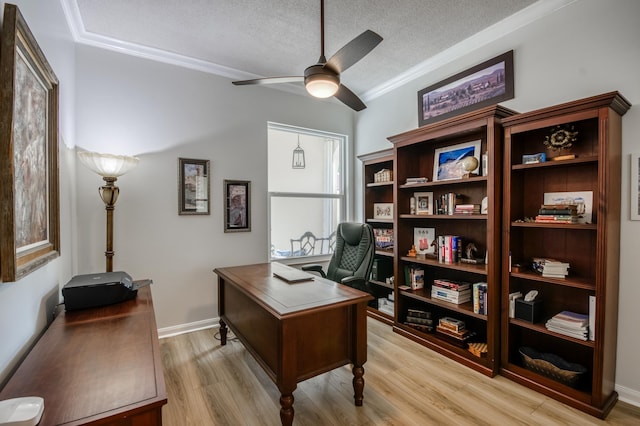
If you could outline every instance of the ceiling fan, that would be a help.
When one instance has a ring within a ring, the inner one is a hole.
[[[372,50],[383,40],[381,36],[370,30],[365,31],[344,46],[327,61],[324,52],[324,0],[321,0],[321,17],[320,21],[321,31],[321,54],[317,63],[306,68],[303,76],[290,76],[263,78],[233,82],[234,85],[247,85],[304,82],[306,90],[314,97],[325,98],[333,96],[354,110],[359,111],[367,107],[350,89],[340,83],[340,74],[360,60]]]

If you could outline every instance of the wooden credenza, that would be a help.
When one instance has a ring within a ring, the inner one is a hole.
[[[25,396],[41,396],[44,400],[44,412],[39,426],[58,425],[162,425],[162,407],[167,401],[157,330],[150,286],[139,289],[136,299],[104,307],[71,312],[61,312],[37,343],[0,393],[0,400]]]

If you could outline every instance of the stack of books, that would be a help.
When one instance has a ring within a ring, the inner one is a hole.
[[[547,321],[546,328],[551,331],[585,341],[588,339],[588,326],[589,316],[585,314],[580,314],[569,311],[562,311]]]
[[[466,325],[463,321],[450,317],[443,317],[440,318],[436,327],[436,331],[439,335],[444,337],[447,341],[457,346],[465,348],[467,347],[467,340],[475,334],[466,329]]]
[[[478,204],[459,204],[455,205],[454,213],[457,214],[479,214],[480,212],[480,205]]]
[[[566,262],[562,262],[554,259],[546,258],[534,258],[532,264],[532,269],[537,272],[542,274],[543,277],[556,278],[564,278],[568,275],[568,271],[570,267],[570,264]]]
[[[426,183],[428,182],[428,178],[426,177],[408,177],[407,179],[406,177],[405,185],[412,185]]]
[[[488,315],[488,301],[487,296],[488,284],[485,282],[478,282],[473,284],[472,288],[473,308],[474,313],[479,314]]]
[[[538,214],[535,218],[535,222],[542,223],[567,223],[569,224],[578,223],[579,216],[577,210],[577,205],[567,204],[551,204],[547,205],[543,204],[539,210]]]
[[[440,300],[456,304],[462,304],[471,300],[471,284],[467,282],[461,282],[445,279],[434,279],[431,291],[431,297],[434,299]]]
[[[433,332],[433,322],[432,315],[430,311],[426,311],[414,309],[408,309],[405,324],[406,325],[423,332]]]

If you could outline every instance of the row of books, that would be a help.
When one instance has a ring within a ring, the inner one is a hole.
[[[445,263],[454,263],[459,262],[462,258],[462,239],[460,236],[450,235],[441,235],[437,237],[438,245],[437,247],[438,261]]]
[[[535,222],[542,223],[567,223],[569,224],[578,223],[579,217],[577,207],[577,205],[569,204],[543,204],[539,210],[538,214],[535,218]]]
[[[481,314],[486,315],[488,314],[488,284],[485,282],[478,282],[473,284],[472,289],[473,312],[477,314]]]
[[[588,327],[589,323],[589,316],[585,314],[581,314],[570,311],[562,311],[547,321],[545,325],[548,330],[582,340],[587,340],[589,336],[589,331]]]
[[[436,206],[436,214],[447,215],[451,215],[455,214],[455,211],[457,194],[451,192],[448,193],[443,193],[440,197],[435,199]]]
[[[558,278],[564,278],[568,275],[570,264],[566,262],[562,262],[558,260],[550,258],[533,258],[532,263],[532,269],[536,272],[540,273],[543,277]]]

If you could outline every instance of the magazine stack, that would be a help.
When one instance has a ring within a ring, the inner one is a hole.
[[[588,336],[588,325],[589,317],[585,314],[580,314],[569,311],[562,311],[547,321],[546,328],[550,331],[569,336],[578,339],[587,341]]]
[[[534,258],[532,264],[532,269],[537,272],[542,274],[543,277],[556,278],[564,278],[568,275],[568,271],[570,267],[569,263],[559,261],[554,259],[546,258]]]
[[[471,284],[466,282],[461,282],[445,279],[434,279],[431,291],[431,296],[432,298],[456,304],[462,304],[471,300]]]

